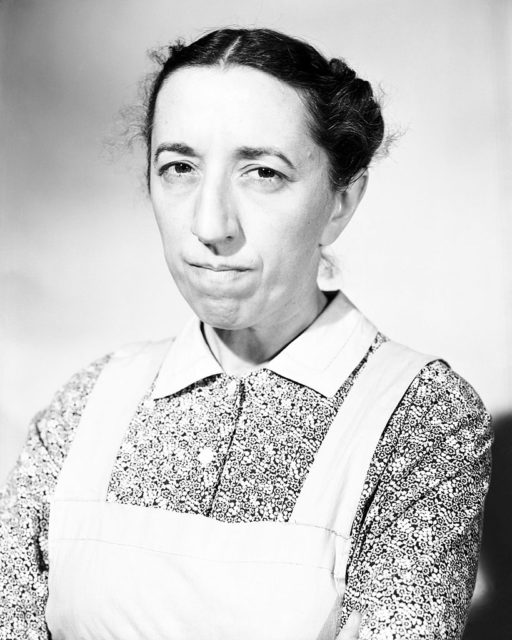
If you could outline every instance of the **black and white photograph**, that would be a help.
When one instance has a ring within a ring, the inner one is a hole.
[[[352,0],[217,2],[202,0],[0,0],[0,640],[511,640],[512,629],[512,3],[508,0]]]

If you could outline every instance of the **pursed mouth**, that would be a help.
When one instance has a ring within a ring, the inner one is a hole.
[[[190,266],[202,269],[205,269],[216,272],[232,271],[236,271],[241,272],[250,270],[249,268],[236,265],[224,265],[226,264],[219,265],[215,265],[195,263],[190,263],[189,262]]]

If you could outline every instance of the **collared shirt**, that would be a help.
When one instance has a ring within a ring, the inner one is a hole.
[[[352,362],[360,362],[367,353],[348,339],[357,328],[360,318],[360,313],[342,292],[327,292],[329,302],[323,311],[307,329],[301,333],[274,357],[264,365],[265,369],[272,371],[282,378],[286,378],[316,391],[323,396],[332,397],[352,372]],[[176,338],[161,368],[152,394],[152,398],[161,398],[175,393],[195,382],[213,375],[223,374],[223,369],[211,352],[202,334],[200,321],[194,317]]]
[[[346,370],[348,338],[354,329],[354,317],[344,296],[338,293],[313,324],[263,366],[241,377],[225,374],[205,342],[198,319],[188,324],[172,345],[156,379],[139,406],[129,426],[112,469],[106,500],[205,515],[229,522],[288,519],[316,453],[334,417],[358,375],[386,337],[379,334],[368,351],[357,356],[355,370]],[[365,614],[361,638],[443,638],[454,640],[460,636],[475,578],[483,501],[489,479],[489,417],[475,391],[445,363],[436,360],[421,371],[394,412],[374,453],[353,527],[354,544],[351,551],[342,619],[355,607]],[[2,495],[0,638],[48,638],[43,615],[47,591],[48,556],[47,552],[48,502],[88,396],[108,356],[75,375],[32,424],[27,441]]]

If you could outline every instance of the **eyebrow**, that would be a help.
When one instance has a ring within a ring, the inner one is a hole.
[[[275,156],[279,158],[293,170],[296,170],[296,167],[286,155],[276,147],[254,147],[244,146],[237,149],[236,154],[237,159],[257,159],[266,156]],[[173,152],[192,157],[198,157],[198,153],[193,148],[186,144],[181,142],[163,143],[158,146],[154,154],[154,161],[156,161],[159,155],[163,152]]]
[[[296,168],[289,158],[276,147],[251,147],[245,146],[238,149],[236,154],[239,159],[257,159],[263,156],[275,156],[279,158],[288,165],[291,169],[295,170]]]
[[[163,152],[174,152],[180,154],[189,156],[198,157],[198,154],[191,147],[184,143],[178,142],[173,143],[163,143],[159,145],[155,151],[154,156],[154,161],[156,161],[159,155]]]

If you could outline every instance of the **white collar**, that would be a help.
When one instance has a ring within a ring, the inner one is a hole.
[[[364,356],[375,338],[377,330],[342,292],[338,291],[327,306],[311,324],[263,367],[279,375],[311,388],[328,397],[333,396]],[[159,372],[152,395],[154,399],[171,395],[198,381],[210,376],[225,373],[213,355],[202,333],[200,320],[195,316],[185,326],[172,343]]]

